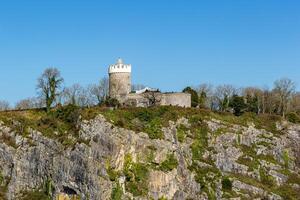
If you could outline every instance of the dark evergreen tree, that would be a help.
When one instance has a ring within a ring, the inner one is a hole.
[[[199,107],[202,108],[206,108],[206,104],[207,96],[206,92],[202,91],[200,94],[199,101]]]
[[[220,110],[222,111],[226,111],[228,108],[229,104],[229,100],[227,95],[226,94],[223,100],[221,100],[220,105]]]
[[[197,92],[190,87],[187,87],[183,89],[183,92],[188,93],[192,94],[191,95],[191,106],[193,107],[197,107],[199,102],[199,98]]]
[[[242,115],[247,107],[247,106],[244,101],[244,98],[240,96],[236,95],[233,95],[230,101],[229,106],[230,107],[233,109],[235,115],[238,116]]]
[[[246,102],[247,110],[249,112],[253,112],[257,114],[258,114],[259,110],[259,106],[258,97],[256,96],[253,97],[249,95],[246,96],[246,100],[247,104]]]

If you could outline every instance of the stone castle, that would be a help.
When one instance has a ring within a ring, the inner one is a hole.
[[[141,90],[137,91],[132,91],[131,86],[131,71],[132,69],[130,64],[124,64],[122,59],[118,59],[116,64],[110,65],[108,70],[109,76],[109,96],[112,98],[116,98],[122,105],[127,106],[143,107],[147,107],[155,105],[168,105],[184,107],[191,107],[191,95],[187,93],[176,92],[168,93],[162,93],[158,90],[147,87]]]

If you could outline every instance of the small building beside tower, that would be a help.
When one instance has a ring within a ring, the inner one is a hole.
[[[162,93],[158,90],[147,87],[141,90],[137,91],[131,91],[131,71],[132,69],[130,64],[124,64],[122,59],[120,57],[115,64],[109,66],[108,70],[109,76],[109,94],[110,98],[115,98],[124,106],[143,107],[147,107],[155,105],[168,105],[184,107],[191,107],[191,95],[188,93],[176,92]]]

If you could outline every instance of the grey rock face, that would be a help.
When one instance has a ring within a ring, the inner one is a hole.
[[[194,142],[192,138],[186,138],[184,142],[179,142],[177,136],[177,127],[182,124],[189,129],[190,125],[187,119],[182,118],[175,122],[170,122],[169,127],[163,128],[164,140],[151,140],[146,133],[138,133],[114,126],[105,120],[104,116],[100,115],[94,119],[82,122],[79,137],[89,143],[78,143],[74,146],[68,148],[55,140],[46,137],[34,130],[29,130],[29,135],[23,136],[17,134],[0,122],[0,136],[10,137],[16,146],[12,146],[0,142],[0,173],[7,181],[6,198],[10,200],[17,199],[23,191],[33,191],[41,188],[47,183],[53,184],[53,200],[63,195],[78,195],[82,199],[110,199],[113,190],[118,184],[124,193],[123,198],[128,199],[158,199],[163,197],[169,199],[208,199],[212,198],[223,199],[226,193],[223,189],[222,177],[229,177],[232,182],[232,190],[236,196],[230,199],[238,199],[242,197],[249,198],[253,195],[275,200],[283,199],[279,195],[240,179],[239,176],[244,176],[251,180],[260,181],[266,176],[275,181],[276,185],[280,186],[287,183],[289,176],[283,173],[284,168],[291,173],[299,174],[300,160],[300,126],[277,125],[279,129],[285,126],[286,134],[282,135],[275,135],[267,131],[258,129],[251,123],[248,127],[226,123],[215,119],[205,121],[209,129],[208,136],[208,146],[203,151],[202,160],[193,160],[193,154],[191,148]],[[126,189],[126,178],[123,174],[126,162],[126,157],[130,154],[134,163],[150,164],[155,167],[149,169],[148,186],[147,194],[142,197],[136,197]],[[163,171],[158,168],[167,158],[172,153],[178,162],[177,167],[169,171]],[[120,173],[116,180],[112,180],[111,171]],[[197,172],[201,169],[215,169],[204,173]],[[293,183],[293,187],[298,188],[299,184]],[[196,166],[197,170],[192,170],[190,166]],[[245,147],[249,152],[245,153]],[[187,134],[191,134],[190,130]]]

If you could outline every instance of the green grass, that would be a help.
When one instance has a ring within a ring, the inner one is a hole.
[[[52,199],[43,192],[44,191],[40,191],[36,190],[38,191],[27,191],[22,193],[22,197],[19,198],[19,200],[48,200]]]
[[[190,171],[192,171],[196,174],[195,179],[200,185],[201,186],[201,190],[205,192],[208,196],[208,199],[216,199],[215,188],[216,190],[216,184],[215,184],[220,177],[221,179],[221,173],[219,169],[214,166],[210,167],[197,167],[199,166],[195,163],[192,164],[192,165],[188,167]]]
[[[121,187],[118,183],[112,190],[111,196],[111,200],[121,200],[123,195],[123,192]]]
[[[46,113],[43,109],[38,110],[16,111],[4,112],[0,112],[0,120],[4,122],[6,126],[10,127],[16,133],[25,137],[29,137],[29,128],[35,129],[43,134],[44,136],[55,139],[59,141],[66,146],[70,146],[76,143],[79,135],[78,133],[79,129],[76,125],[80,115],[81,109],[75,106],[70,105],[68,106],[52,109],[50,113]],[[75,138],[75,141],[71,141],[68,136],[71,136]],[[9,141],[6,137],[6,142],[8,142],[13,146],[13,141]],[[53,134],[56,132],[58,134]]]
[[[229,173],[231,177],[234,177],[243,182],[247,184],[252,185],[256,187],[260,188],[270,193],[274,193],[279,195],[285,200],[298,200],[299,198],[300,190],[298,189],[292,188],[289,183],[283,184],[284,185],[278,187],[275,183],[273,177],[267,175],[266,171],[260,171],[261,181],[259,181],[250,177],[245,176],[240,174],[237,174]],[[296,181],[298,181],[297,178]]]
[[[242,156],[238,158],[237,163],[248,166],[249,167],[248,169],[249,171],[253,171],[258,168],[259,164],[259,163],[256,159],[252,159],[249,157]]]
[[[127,191],[128,191],[134,195],[132,196],[146,196],[148,192],[148,182],[149,170],[147,165],[146,164],[138,163],[134,163],[132,160],[131,155],[126,155],[125,157],[124,172],[123,172],[126,178],[125,186]]]
[[[187,134],[188,128],[181,124],[177,127],[177,138],[179,142],[183,143],[185,139],[187,136]]]
[[[116,181],[119,176],[119,172],[113,169],[110,164],[110,163],[109,159],[106,163],[106,170],[109,177],[110,181]]]
[[[284,162],[284,166],[287,168],[288,168],[290,159],[289,157],[289,153],[288,150],[284,150],[282,154],[282,157]]]
[[[293,188],[289,185],[286,184],[277,188],[277,193],[285,200],[299,200],[300,189],[295,189]]]
[[[260,168],[259,172],[260,176],[260,180],[261,178],[260,182],[265,185],[271,188],[275,186],[276,185],[276,181],[275,180],[272,176],[268,175],[265,169],[261,168]]]
[[[162,171],[167,172],[171,171],[176,168],[177,168],[178,164],[178,163],[177,159],[176,159],[174,154],[169,154],[168,156],[167,154],[167,159],[160,164],[159,169]]]
[[[193,143],[191,146],[192,153],[193,159],[194,160],[201,160],[202,158],[202,156],[205,150],[208,146],[208,128],[206,124],[205,123],[201,123],[200,125],[199,123],[199,128],[197,129],[192,130],[194,142]]]
[[[52,109],[50,113],[46,113],[43,109],[28,110],[22,111],[16,111],[0,112],[0,120],[13,129],[19,134],[24,136],[28,136],[28,127],[32,128],[41,132],[46,136],[57,140],[67,146],[71,146],[78,142],[82,142],[86,143],[89,141],[80,141],[78,137],[78,131],[79,127],[76,126],[79,115],[82,116],[82,119],[89,120],[100,114],[104,115],[107,120],[111,122],[116,126],[122,127],[128,129],[138,132],[142,131],[147,133],[151,139],[162,139],[165,138],[160,128],[169,126],[169,121],[175,121],[180,118],[183,117],[187,118],[192,125],[191,130],[199,129],[203,120],[214,118],[227,122],[243,125],[247,125],[247,122],[251,121],[255,123],[258,128],[262,128],[274,132],[278,132],[275,125],[281,118],[277,116],[269,115],[257,115],[249,113],[245,113],[244,115],[237,117],[229,113],[215,113],[208,110],[193,108],[186,108],[167,106],[162,106],[147,108],[123,108],[112,110],[103,107],[81,108],[70,105]],[[178,138],[179,142],[183,142],[186,136],[185,130],[179,127]],[[9,140],[9,138],[5,138],[1,140],[4,141],[14,147],[14,142]],[[74,140],[70,140],[70,134]],[[53,133],[57,131],[57,135]]]
[[[5,195],[7,191],[7,185],[9,184],[5,183],[5,180],[2,174],[0,172],[0,200],[5,200],[5,198],[6,200]]]

